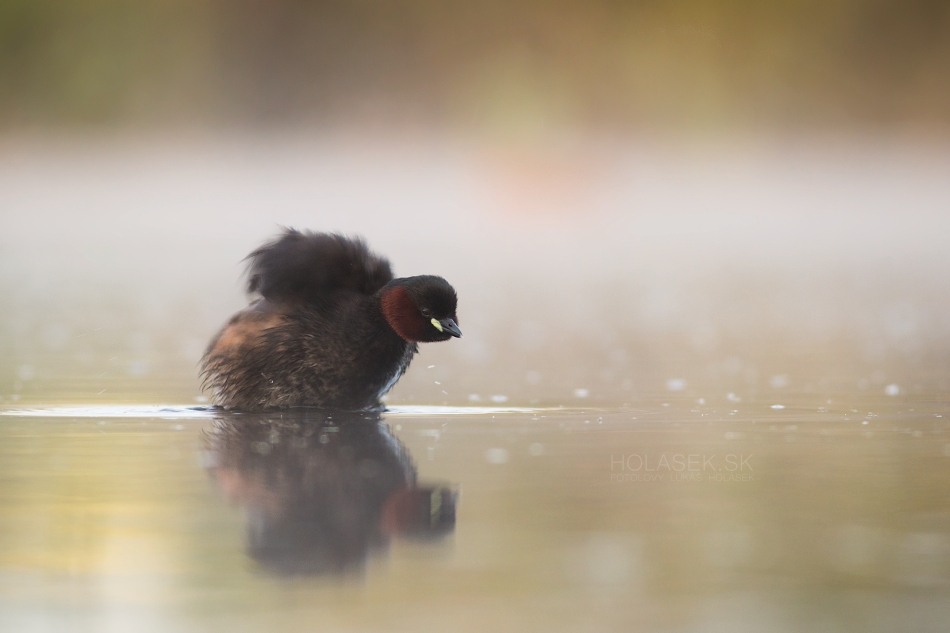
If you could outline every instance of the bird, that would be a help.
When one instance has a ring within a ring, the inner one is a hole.
[[[445,341],[462,335],[458,325],[456,291],[444,278],[430,274],[395,279],[388,259],[370,251],[363,238],[285,228],[279,236],[248,254],[247,291],[254,299],[248,307],[234,315],[212,340],[201,360],[202,387],[211,391],[213,405],[229,410],[258,411],[296,407],[314,407],[354,411],[383,409],[380,398],[391,389],[407,369],[420,343]]]

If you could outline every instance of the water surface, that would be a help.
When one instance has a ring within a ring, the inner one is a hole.
[[[0,426],[2,624],[8,630],[311,630],[315,623],[337,630],[722,630],[942,630],[950,615],[950,420],[946,407],[927,398],[818,399],[799,394],[776,403],[672,398],[621,408],[449,411],[416,407],[364,421],[395,440],[423,486],[444,487],[458,495],[454,528],[429,536],[391,530],[346,565],[299,565],[282,568],[254,549],[261,521],[309,498],[284,498],[307,479],[288,437],[271,431],[272,425],[323,428],[320,421],[294,414],[244,417],[178,407],[152,411],[75,407],[69,410],[5,411]],[[243,445],[243,458],[215,455],[213,438],[223,425],[249,421],[261,431]],[[254,453],[272,471],[255,480],[255,467],[234,467]],[[233,474],[227,486],[219,472],[228,464]],[[297,556],[314,555],[298,543]]]

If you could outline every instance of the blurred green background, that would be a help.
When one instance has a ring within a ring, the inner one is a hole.
[[[950,115],[950,3],[938,0],[700,0],[625,2],[591,0],[447,2],[407,1],[98,0],[94,1],[4,0],[0,2],[0,130],[77,126],[231,126],[295,124],[424,125],[503,135],[530,135],[552,128],[731,130],[737,128],[792,130],[809,128],[946,130]]]

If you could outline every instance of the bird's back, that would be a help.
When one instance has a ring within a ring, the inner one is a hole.
[[[233,317],[212,342],[203,358],[204,383],[214,391],[215,402],[228,408],[253,409],[307,405],[352,408],[371,407],[405,368],[414,350],[382,326],[373,295],[394,277],[388,260],[372,253],[361,240],[334,234],[301,232],[289,228],[278,238],[249,254],[247,292],[262,295],[258,301]]]
[[[336,291],[351,291],[370,296],[394,278],[389,261],[371,252],[362,240],[329,233],[302,232],[288,228],[279,238],[260,247],[248,256],[249,261],[247,289],[249,293],[258,293],[266,299],[276,302],[291,300],[318,301]]]

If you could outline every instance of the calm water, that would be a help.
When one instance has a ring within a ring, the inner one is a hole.
[[[19,631],[485,631],[946,631],[950,617],[950,227],[950,151],[890,145],[751,147],[601,146],[505,149],[392,141],[373,143],[303,138],[48,144],[12,141],[0,147],[0,628]],[[442,273],[459,291],[463,340],[424,347],[378,417],[303,411],[257,417],[209,410],[195,374],[202,347],[232,312],[243,306],[240,260],[279,225],[358,232],[393,260],[397,274]]]
[[[790,395],[780,403],[676,398],[614,409],[454,410],[405,409],[363,419],[298,411],[272,416],[239,416],[170,408],[96,407],[5,413],[0,426],[0,569],[0,621],[4,630],[311,630],[315,622],[331,630],[666,630],[873,631],[944,630],[950,618],[950,423],[949,408],[924,398],[821,399]],[[394,525],[392,493],[407,489],[423,490],[416,502],[441,489],[446,503],[435,519],[429,506]]]

